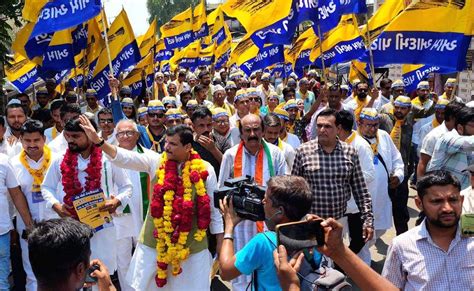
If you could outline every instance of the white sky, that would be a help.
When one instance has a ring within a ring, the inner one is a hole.
[[[123,7],[127,13],[128,17],[133,29],[134,33],[136,36],[144,34],[147,30],[149,26],[148,20],[149,14],[146,5],[147,0],[102,0],[105,6],[105,10],[109,23],[111,23],[115,17],[119,14]]]

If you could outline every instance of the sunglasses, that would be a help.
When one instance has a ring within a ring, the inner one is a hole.
[[[151,118],[161,118],[165,117],[165,114],[163,113],[148,113],[148,116]]]
[[[99,122],[102,123],[113,123],[113,119],[99,119]]]

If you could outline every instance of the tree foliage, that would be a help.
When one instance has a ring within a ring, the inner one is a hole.
[[[155,18],[157,19],[157,24],[158,28],[167,22],[173,17],[183,11],[187,9],[192,5],[193,9],[199,2],[199,0],[147,0],[147,7],[150,14],[149,23]]]
[[[7,55],[10,51],[11,44],[12,42],[13,26],[20,27],[22,26],[21,17],[21,11],[24,5],[24,0],[19,1],[17,0],[1,0],[0,3],[0,59],[0,63],[5,63],[9,59]]]

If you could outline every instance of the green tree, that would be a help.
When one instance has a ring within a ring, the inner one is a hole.
[[[199,0],[147,0],[147,7],[150,14],[149,23],[155,18],[157,19],[157,23],[158,29],[176,15],[187,9],[192,5],[193,9],[199,2]]]
[[[5,64],[8,58],[7,54],[9,53],[12,41],[13,30],[14,26],[16,27],[20,27],[24,24],[21,21],[21,11],[24,5],[24,0],[19,1],[17,0],[2,0],[0,3],[0,12],[1,10],[0,19],[0,63]]]

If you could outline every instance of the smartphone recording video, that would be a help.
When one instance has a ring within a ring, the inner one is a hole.
[[[321,225],[322,220],[313,220],[309,221],[302,221],[280,224],[276,226],[277,239],[278,245],[283,245],[287,249],[288,253],[292,253],[303,249],[315,247],[324,245],[324,230]]]

